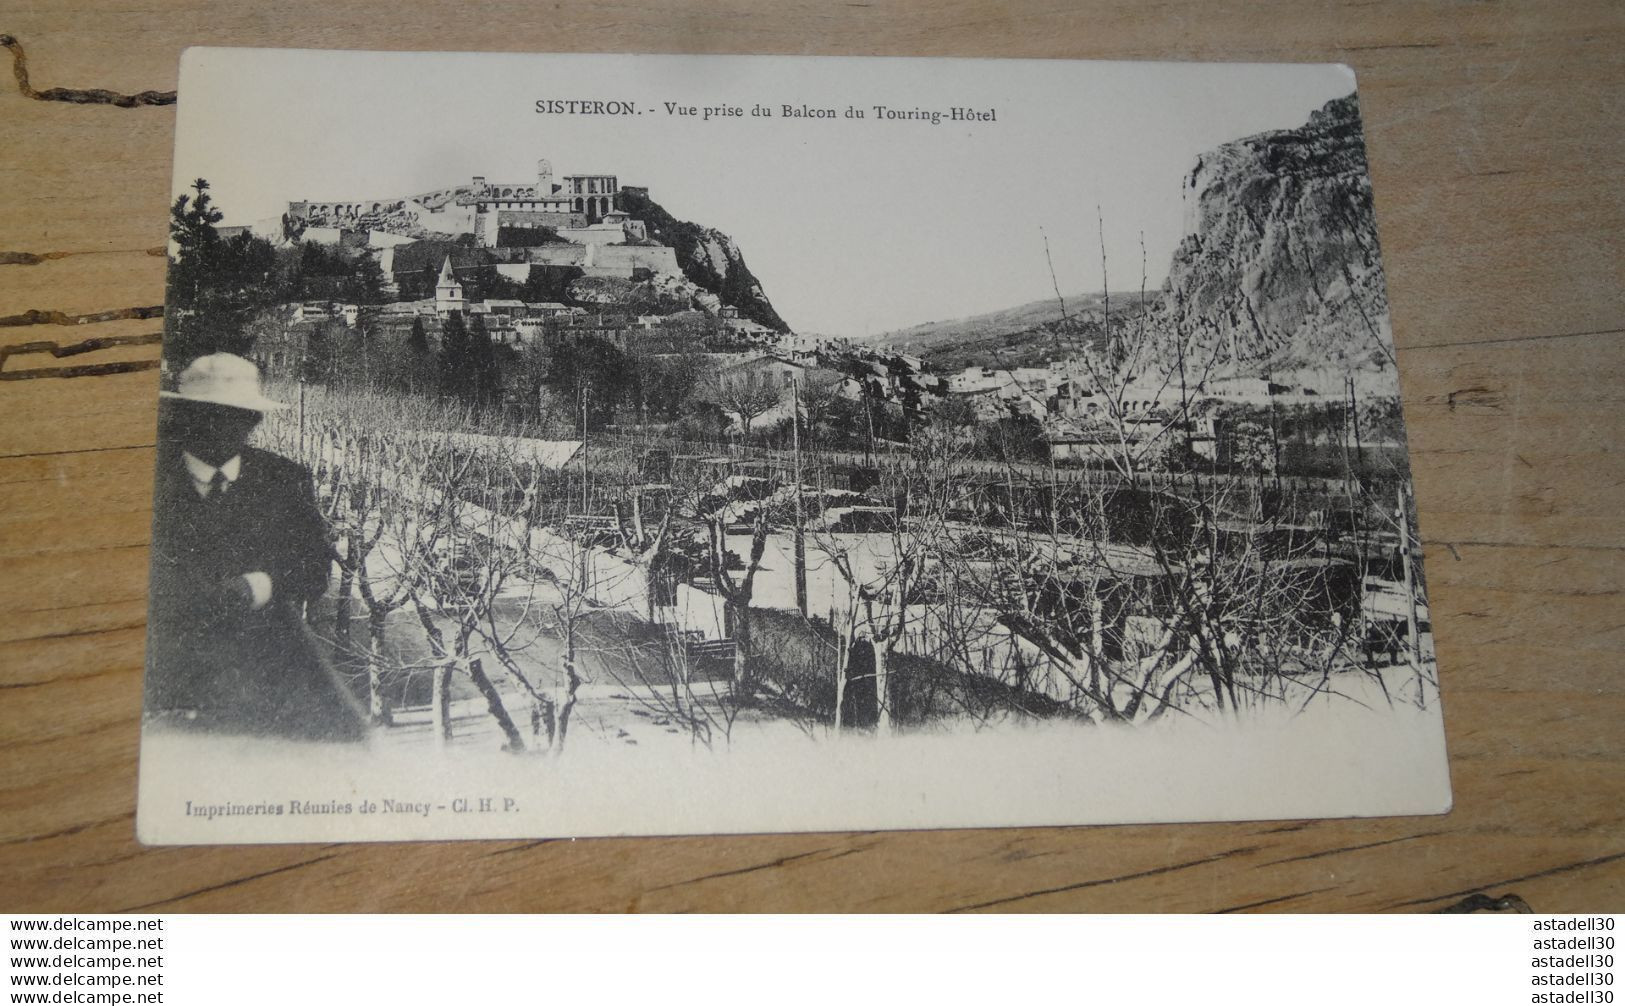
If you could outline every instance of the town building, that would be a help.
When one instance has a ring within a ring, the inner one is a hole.
[[[585,214],[590,223],[596,223],[612,210],[614,197],[620,190],[617,177],[612,175],[565,175],[562,192],[570,198],[575,212]]]
[[[730,334],[751,338],[764,338],[774,337],[778,334],[775,330],[751,319],[740,317],[736,309],[725,307],[722,320],[725,328]],[[733,311],[731,316],[725,312]]]
[[[464,310],[467,306],[462,285],[454,276],[450,256],[445,259],[439,274],[435,299],[436,313],[443,317]]]
[[[475,233],[478,244],[495,246],[500,227],[584,228],[598,224],[615,211],[615,197],[621,192],[617,176],[605,174],[577,174],[555,180],[551,161],[539,159],[535,179],[509,182],[490,181],[483,175],[473,176],[468,184],[430,191],[405,198],[397,196],[337,200],[301,200],[289,202],[280,224],[284,234],[298,234],[307,240],[338,240],[337,235],[346,231],[413,233]],[[647,237],[641,222],[630,221],[637,240]],[[615,228],[618,233],[629,221],[622,219]]]
[[[997,392],[1009,381],[1008,372],[975,365],[967,367],[958,374],[949,375],[947,389],[949,394],[966,395],[975,395]]]
[[[806,366],[770,355],[762,355],[723,367],[719,372],[718,380],[726,387],[737,387],[754,381],[764,383],[769,387],[787,389],[796,381],[805,382]]]
[[[291,320],[296,323],[317,323],[327,321],[340,321],[348,327],[355,327],[359,318],[359,306],[355,304],[320,301],[310,301],[294,305]]]
[[[528,315],[529,307],[525,302],[514,299],[487,299],[483,303],[490,314],[511,319]]]

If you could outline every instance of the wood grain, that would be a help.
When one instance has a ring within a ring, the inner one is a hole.
[[[1435,910],[1475,892],[1518,893],[1538,911],[1625,909],[1625,563],[1625,115],[1625,6],[1596,2],[1128,2],[760,2],[705,0],[530,4],[506,0],[136,3],[126,0],[60,0],[0,14],[0,27],[27,47],[34,87],[94,87],[126,92],[173,89],[180,49],[191,44],[420,49],[878,54],[1347,62],[1358,71],[1429,572],[1457,804],[1440,818],[1219,825],[413,845],[142,849],[133,839],[134,798],[156,378],[154,372],[0,382],[0,892],[0,910],[417,911],[656,910]],[[0,316],[40,309],[77,314],[160,304],[174,109],[71,105],[26,99],[10,89],[0,100],[0,252],[76,253],[34,265],[0,265]],[[0,345],[156,331],[156,321],[133,319],[89,326],[0,327]]]

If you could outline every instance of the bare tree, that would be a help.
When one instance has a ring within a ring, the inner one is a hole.
[[[717,402],[724,410],[738,415],[743,436],[748,439],[753,421],[777,405],[783,396],[783,387],[778,387],[768,371],[748,370],[744,372],[723,372],[716,377],[713,392]]]
[[[715,589],[724,600],[728,630],[735,643],[735,702],[748,701],[757,690],[750,661],[751,633],[751,604],[756,576],[760,569],[770,529],[767,507],[758,508],[752,523],[750,550],[743,575],[736,577],[730,563],[725,512],[720,509],[706,517],[707,548],[706,552],[709,574]]]
[[[894,503],[885,531],[858,535],[840,535],[827,528],[814,535],[814,544],[836,570],[844,586],[844,604],[835,614],[843,645],[837,657],[837,727],[841,726],[848,676],[847,663],[853,644],[862,639],[873,647],[876,726],[883,735],[892,732],[894,712],[889,668],[908,631],[924,626],[943,555],[954,547],[947,524],[961,487],[954,471],[968,454],[968,441],[959,431],[926,429],[919,432],[905,463],[887,469],[879,491]]]

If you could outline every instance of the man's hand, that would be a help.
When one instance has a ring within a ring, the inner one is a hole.
[[[251,609],[256,611],[265,607],[271,599],[273,591],[272,579],[269,574],[262,570],[243,574],[242,579],[248,583],[251,593]]]
[[[272,593],[272,582],[269,575],[261,570],[223,579],[219,584],[215,599],[223,613],[234,614],[261,610],[269,603]]]

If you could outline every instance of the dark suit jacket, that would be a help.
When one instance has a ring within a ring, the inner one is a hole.
[[[178,447],[162,446],[156,479],[151,574],[146,695],[148,712],[183,710],[209,728],[310,738],[350,739],[360,731],[355,703],[307,634],[300,615],[305,603],[320,596],[326,585],[333,554],[306,468],[263,450],[244,448],[238,478],[219,499],[199,497]],[[257,570],[270,574],[273,600],[258,612],[221,604],[222,581]]]

